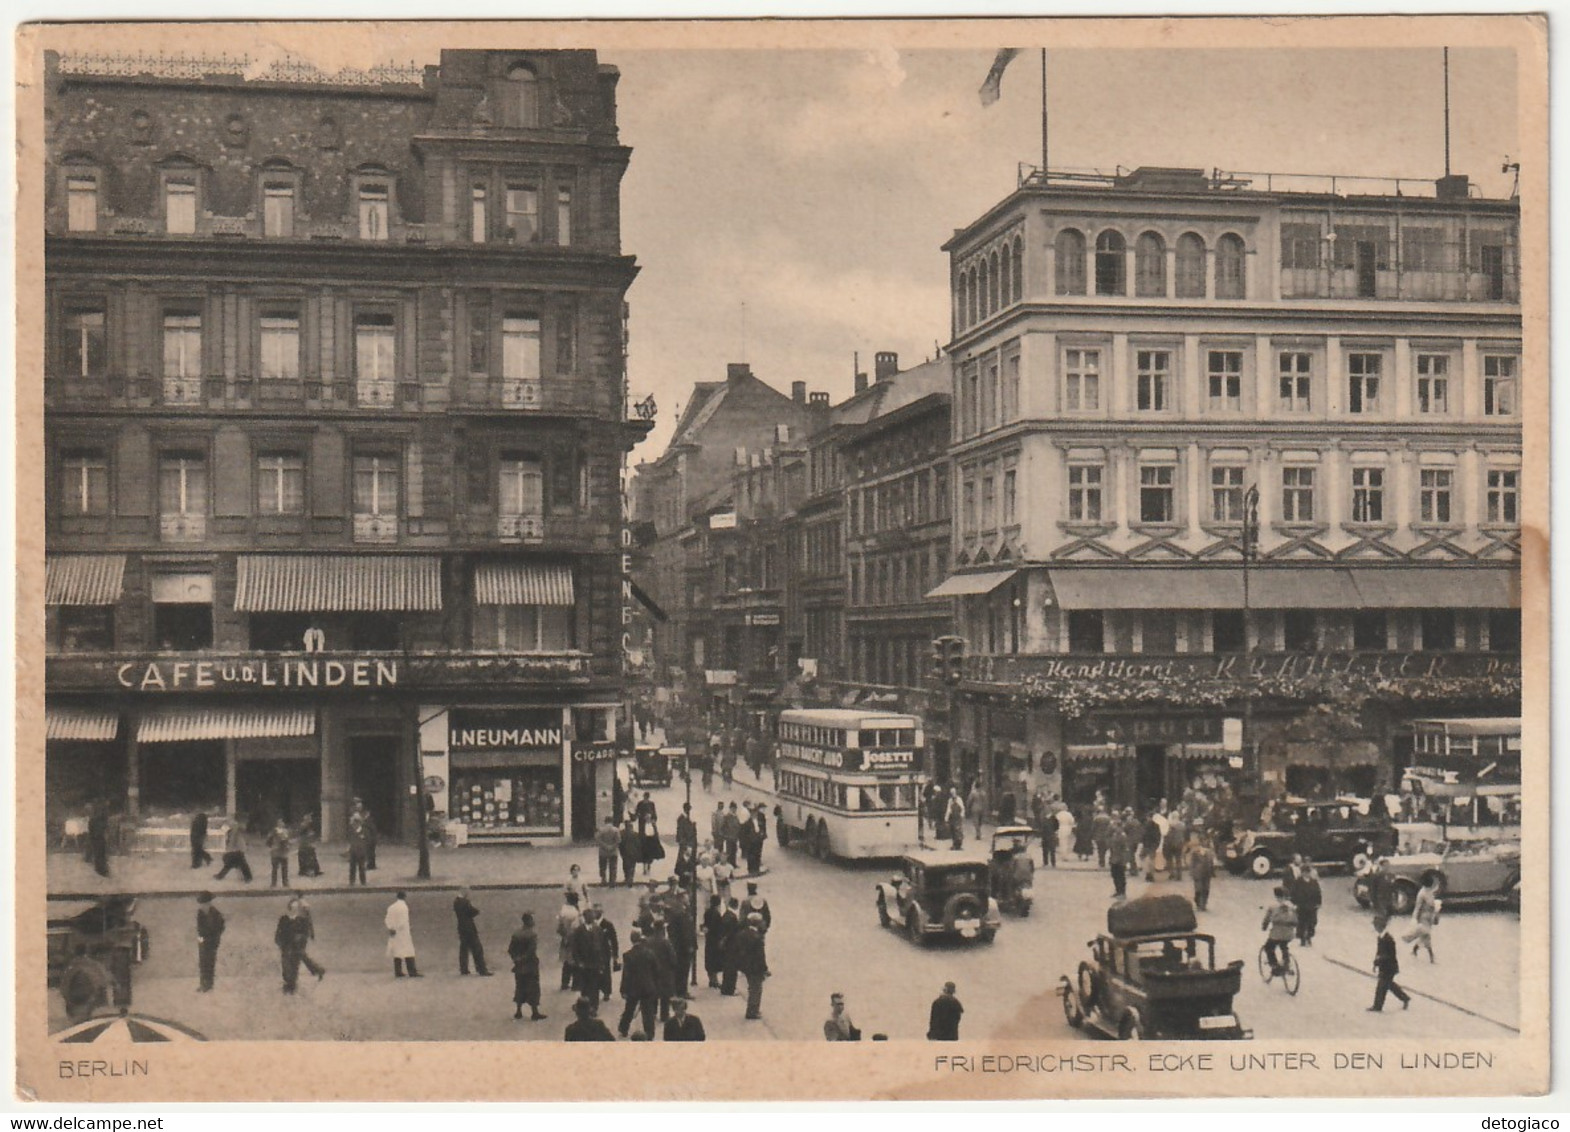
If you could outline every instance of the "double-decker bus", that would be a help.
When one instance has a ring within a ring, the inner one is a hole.
[[[776,794],[785,831],[780,834],[780,843],[800,841],[808,851],[821,859],[896,857],[917,846],[923,736],[921,720],[917,716],[855,709],[793,709],[781,713],[776,742]]]

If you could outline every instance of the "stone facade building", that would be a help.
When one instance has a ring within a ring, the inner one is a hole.
[[[259,821],[318,813],[327,837],[341,836],[351,798],[363,799],[387,837],[412,832],[417,801],[477,839],[553,841],[589,836],[610,805],[610,746],[622,693],[621,468],[647,424],[626,419],[623,300],[637,268],[620,247],[619,185],[631,153],[616,136],[616,73],[589,51],[457,50],[425,68],[325,75],[288,63],[245,76],[223,60],[48,59],[46,449],[48,797],[52,817],[103,801],[150,828],[200,809]]]
[[[1523,367],[1518,271],[1519,201],[1478,198],[1461,177],[1352,195],[1332,181],[1227,178],[1183,169],[1145,169],[1103,179],[1034,176],[951,239],[954,385],[954,575],[934,595],[954,600],[970,656],[953,722],[962,771],[995,786],[1019,780],[1081,802],[1099,789],[1128,804],[1150,804],[1203,780],[1238,779],[1277,794],[1393,787],[1409,757],[1413,717],[1519,713],[1521,386],[1546,377]],[[1291,729],[1306,711],[1326,705],[1348,714],[1362,741],[1305,752]]]

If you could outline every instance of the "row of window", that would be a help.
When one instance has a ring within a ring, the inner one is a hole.
[[[1010,457],[1005,459],[967,467],[961,469],[961,529],[963,533],[972,533],[979,529],[989,531],[1011,528],[1018,524],[1017,469],[1006,465]]]
[[[1142,347],[1132,350],[1131,410],[1138,413],[1175,414],[1197,400],[1208,415],[1258,411],[1252,365],[1253,351],[1240,348],[1202,349],[1198,388],[1185,387],[1178,364],[1181,350]],[[967,437],[1020,420],[1020,374],[1017,348],[1007,347],[962,364],[959,375],[958,436]],[[1341,354],[1342,407],[1349,415],[1380,416],[1396,411],[1392,352],[1384,350],[1352,350]],[[1107,352],[1103,347],[1065,346],[1059,356],[1059,407],[1066,414],[1100,414],[1113,408]],[[1283,416],[1316,413],[1325,410],[1324,355],[1316,350],[1285,349],[1274,351],[1274,409]],[[1411,357],[1411,407],[1416,416],[1431,417],[1457,414],[1465,403],[1459,361],[1454,352],[1414,350]],[[1485,417],[1514,417],[1522,407],[1518,354],[1486,352],[1480,355],[1481,407]]]
[[[320,634],[320,648],[341,651],[400,651],[410,646],[401,615],[386,613],[331,614],[267,613],[247,617],[247,649],[258,651],[301,652],[309,635]],[[479,651],[516,652],[558,652],[576,649],[576,612],[571,606],[475,605],[470,625],[470,647]],[[160,601],[155,597],[151,607],[151,643],[158,651],[201,651],[215,646],[212,602]],[[107,652],[116,649],[115,606],[54,606],[47,647],[56,652]]]
[[[849,565],[848,606],[870,606],[914,603],[923,601],[928,590],[948,574],[948,549],[946,545],[939,544],[932,546],[930,556],[927,550],[916,550],[864,561],[852,559]]]
[[[916,783],[907,781],[870,785],[855,785],[802,774],[782,768],[777,771],[777,789],[781,797],[813,803],[830,808],[853,812],[914,810],[917,802]]]
[[[1184,523],[1184,495],[1175,451],[1156,450],[1140,453],[1131,523],[1171,526]],[[1285,524],[1311,524],[1329,521],[1324,502],[1325,482],[1315,454],[1288,454],[1280,473],[1278,503],[1272,518]],[[1069,455],[1063,516],[1069,524],[1101,525],[1115,522],[1107,501],[1108,471],[1104,456]],[[1011,471],[1003,472],[1001,524],[996,502],[998,478],[983,468],[978,479],[962,479],[960,531],[967,535],[1007,528],[1014,523],[1016,490]],[[1244,516],[1248,454],[1223,452],[1211,455],[1203,522],[1216,525],[1242,524]],[[1357,524],[1389,525],[1395,523],[1395,511],[1388,497],[1393,484],[1386,465],[1358,463],[1349,468],[1349,522]],[[1458,526],[1463,522],[1455,467],[1427,466],[1418,468],[1415,523],[1436,526]],[[1517,526],[1520,520],[1520,469],[1492,467],[1484,470],[1482,522],[1499,526]]]
[[[1203,237],[1190,231],[1178,236],[1172,255],[1172,275],[1168,277],[1168,250],[1165,238],[1157,232],[1144,232],[1136,238],[1133,251],[1133,295],[1137,297],[1206,298],[1210,287],[1207,247]],[[1055,291],[1059,295],[1085,295],[1093,280],[1093,293],[1102,296],[1129,296],[1129,251],[1124,235],[1115,229],[1106,229],[1095,236],[1093,258],[1088,260],[1086,236],[1077,229],[1064,228],[1054,238]],[[1214,298],[1239,299],[1246,297],[1246,246],[1242,237],[1230,232],[1218,238],[1214,251]]]
[[[212,510],[208,455],[199,451],[165,451],[158,460],[158,507],[163,535],[167,541],[198,541],[206,537],[205,520]],[[396,451],[355,451],[350,466],[356,541],[395,541],[402,498],[403,456]],[[543,517],[547,502],[547,462],[538,455],[504,451],[495,462],[496,508],[500,534],[528,535],[522,521]],[[264,450],[256,455],[252,467],[254,514],[265,517],[299,517],[306,513],[308,459],[302,450]],[[111,512],[112,468],[104,450],[65,450],[59,463],[58,512],[68,518],[105,517]],[[569,461],[552,466],[550,505],[587,507],[588,475],[586,466],[578,460],[575,474]]]
[[[545,318],[521,299],[502,304],[494,321],[490,307],[476,302],[468,308],[468,364],[470,373],[490,373],[496,360],[503,380],[534,381],[542,376]],[[296,382],[305,371],[306,347],[300,302],[262,302],[251,333],[259,377],[263,382]],[[106,300],[74,298],[61,312],[59,371],[66,378],[96,379],[107,375],[109,368],[109,328]],[[360,383],[388,389],[386,404],[392,402],[390,388],[399,377],[399,311],[390,304],[356,304],[352,327],[354,376]],[[165,305],[161,315],[161,373],[167,383],[195,382],[203,377],[209,352],[219,349],[218,342],[204,342],[203,304],[196,300]],[[553,369],[558,375],[571,375],[577,367],[577,320],[575,310],[555,303],[548,319],[554,342]]]
[[[1382,651],[1406,646],[1425,651],[1451,651],[1465,644],[1459,612],[1450,608],[1404,612],[1369,609],[1341,611],[1288,610],[1253,613],[1257,645],[1266,651],[1311,652],[1342,649]],[[1246,650],[1244,613],[1240,610],[1196,611],[1149,610],[1115,615],[1095,610],[1073,610],[1064,617],[1068,653],[1103,653],[1127,647],[1130,651],[1162,655],[1176,654],[1185,647],[1189,652],[1240,653]],[[1488,651],[1511,652],[1520,649],[1520,613],[1514,610],[1488,611],[1481,626],[1472,626],[1473,646],[1486,629]]]
[[[990,317],[995,313],[1023,299],[1023,240],[1017,236],[1011,240],[1004,240],[1001,247],[968,263],[959,270],[955,285],[955,307],[957,328],[964,329]]]
[[[577,175],[569,168],[548,171],[476,171],[470,176],[469,211],[464,224],[473,243],[546,244],[568,247],[574,239],[574,187]],[[301,172],[283,162],[263,167],[257,182],[262,237],[286,239],[306,235],[298,203],[301,195]],[[394,177],[383,169],[363,168],[354,175],[354,211],[350,218],[359,240],[388,241],[394,226]],[[162,231],[170,236],[206,234],[200,221],[204,173],[196,167],[165,168],[161,180]],[[68,165],[65,182],[67,232],[99,232],[105,224],[100,200],[101,174],[92,167]]]
[[[914,525],[946,519],[949,513],[949,483],[947,465],[919,469],[906,475],[875,486],[850,489],[848,493],[848,520],[851,537],[889,530],[902,530]]]

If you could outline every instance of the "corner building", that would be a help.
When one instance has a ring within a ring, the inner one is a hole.
[[[1084,803],[1099,789],[1121,804],[1149,805],[1195,784],[1311,796],[1394,787],[1411,754],[1413,717],[1519,715],[1521,383],[1547,379],[1523,365],[1518,271],[1519,201],[1481,199],[1462,177],[1390,183],[1143,168],[1117,178],[1031,173],[1012,194],[952,238],[954,402],[954,574],[929,596],[953,599],[970,654],[952,722],[961,766],[998,790],[1021,780]],[[1243,558],[1249,489],[1257,490],[1257,554]]]
[[[56,822],[102,800],[150,835],[179,835],[195,808],[264,822],[318,812],[326,838],[341,838],[352,798],[364,799],[385,836],[412,836],[421,802],[471,839],[557,841],[587,837],[610,808],[613,743],[623,675],[620,478],[626,454],[649,426],[627,421],[623,299],[637,269],[619,245],[619,184],[630,157],[616,133],[616,72],[589,51],[444,50],[438,65],[325,75],[293,61],[241,76],[233,60],[49,57],[45,364],[48,809]]]

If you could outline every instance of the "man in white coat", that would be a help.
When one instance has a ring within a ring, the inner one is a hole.
[[[408,977],[422,977],[416,968],[416,950],[413,942],[409,908],[406,902],[406,893],[399,891],[388,908],[384,922],[388,933],[387,954],[392,959],[395,977],[404,978],[406,965]]]

